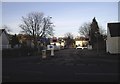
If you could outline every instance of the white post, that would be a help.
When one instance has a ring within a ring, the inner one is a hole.
[[[54,49],[51,49],[51,56],[54,56]]]
[[[45,59],[46,57],[46,50],[42,50],[42,58]]]

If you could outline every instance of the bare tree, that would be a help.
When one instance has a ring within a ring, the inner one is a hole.
[[[53,34],[53,28],[54,26],[52,22],[51,23],[51,18],[53,18],[48,16],[46,17],[45,18],[44,13],[40,12],[33,12],[29,13],[26,17],[22,17],[22,21],[24,22],[20,25],[20,27],[23,31],[21,32],[25,32],[24,33],[29,35],[33,37],[34,39],[35,48],[37,48],[38,45],[37,40],[42,38],[43,36],[45,38],[47,36],[52,36]]]
[[[65,37],[68,38],[73,39],[73,34],[69,32],[65,34]]]
[[[6,25],[4,25],[1,27],[7,31],[7,33],[9,33],[13,30],[9,29],[11,28]]]
[[[26,17],[22,17],[22,20],[23,22],[20,26],[23,31],[21,32],[27,33],[25,34],[32,35],[34,37],[44,37],[50,35],[50,36],[53,35],[53,23],[51,21],[51,17],[47,16],[49,17],[44,17],[44,14],[41,12],[33,12],[29,13]]]
[[[89,22],[90,23],[85,23],[81,26],[80,27],[78,32],[80,35],[84,35],[82,36],[88,37],[91,29],[91,23]],[[106,35],[106,30],[101,26],[99,26],[99,31],[101,35]]]
[[[78,32],[81,36],[82,35],[86,37],[90,36],[89,35],[89,32],[91,28],[90,24],[91,26],[91,23],[85,23],[81,26],[80,27]]]
[[[68,48],[73,47],[74,42],[75,43],[73,38],[73,34],[69,32],[65,34],[65,39],[64,39],[66,43],[65,44],[66,47]]]
[[[107,33],[105,29],[101,26],[99,26],[99,31],[101,35],[107,35]]]

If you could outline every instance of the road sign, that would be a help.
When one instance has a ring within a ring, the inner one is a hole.
[[[50,50],[54,49],[54,45],[47,45],[47,50]]]

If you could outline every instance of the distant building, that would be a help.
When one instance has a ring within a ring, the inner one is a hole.
[[[30,35],[25,35],[19,34],[18,37],[20,44],[33,48],[34,48],[34,46],[33,39],[34,41],[33,37],[29,36]]]
[[[64,38],[60,38],[55,37],[51,38],[50,43],[50,44],[55,46],[59,49],[63,49],[65,45],[65,43]]]
[[[12,47],[9,45],[9,38],[7,33],[5,29],[0,29],[0,49],[7,49]]]
[[[76,48],[77,46],[86,47],[88,44],[89,39],[84,37],[79,37],[81,38],[76,38],[75,41]]]
[[[118,23],[108,23],[107,31],[107,35],[106,46],[106,52],[108,52],[112,54],[115,54],[120,53],[120,22]]]

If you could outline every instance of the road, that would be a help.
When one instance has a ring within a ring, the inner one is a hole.
[[[3,73],[3,77],[2,75],[3,82],[118,82],[119,78],[119,64],[118,66],[119,60],[116,58],[106,58],[102,56],[104,54],[100,54],[97,56],[94,52],[86,50],[76,49],[66,49],[62,50],[55,52],[55,57],[47,56],[47,59],[43,59],[39,56],[22,57],[18,58],[5,58],[2,60],[3,68],[2,67]]]

